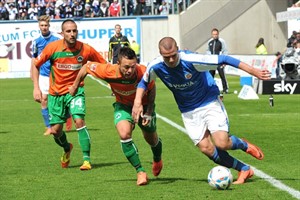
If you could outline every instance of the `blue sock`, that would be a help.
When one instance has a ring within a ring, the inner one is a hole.
[[[45,108],[41,110],[44,121],[44,123],[46,127],[50,128],[49,117],[49,115],[48,108]]]
[[[230,136],[230,137],[232,141],[232,148],[231,148],[232,150],[241,149],[241,150],[246,151],[248,147],[247,143],[245,142],[241,139],[233,135]]]
[[[236,171],[241,171],[241,170],[245,171],[250,169],[250,166],[247,165],[241,162],[235,158],[228,154],[228,152],[226,151],[215,148],[215,150],[213,156],[209,158],[212,160],[217,164],[224,166],[228,168],[232,168],[238,170]]]

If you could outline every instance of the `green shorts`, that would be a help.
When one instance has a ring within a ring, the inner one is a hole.
[[[132,107],[130,106],[125,105],[118,102],[116,102],[113,104],[114,110],[114,123],[115,125],[119,122],[123,120],[126,120],[133,124],[134,124],[134,121],[131,114],[132,114]],[[155,107],[154,105],[154,110],[152,114],[152,118],[151,123],[147,126],[143,126],[142,123],[142,118],[140,117],[139,119],[138,126],[143,130],[147,132],[151,132],[151,133],[156,131],[156,118]],[[144,106],[144,110],[148,109],[146,108],[148,107]]]
[[[73,119],[75,119],[79,118],[84,119],[86,111],[85,98],[84,88],[83,87],[79,87],[77,92],[75,96],[72,96],[68,93],[63,95],[57,96],[48,95],[48,104],[49,116],[50,124],[60,124],[65,123],[70,114],[72,115]]]

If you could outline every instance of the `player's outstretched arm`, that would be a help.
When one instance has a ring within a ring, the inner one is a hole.
[[[136,93],[136,94],[133,107],[132,110],[132,117],[135,123],[138,123],[139,117],[143,115],[143,109],[142,100],[145,90],[144,88],[137,88]]]
[[[260,69],[252,67],[247,64],[243,62],[240,62],[239,66],[239,70],[240,69],[258,78],[262,80],[269,80],[271,77],[271,73],[266,69]]]
[[[31,76],[33,83],[34,88],[33,93],[33,97],[35,101],[40,103],[41,102],[41,98],[42,96],[41,91],[39,87],[39,70],[34,64],[31,68]]]
[[[80,70],[72,86],[69,87],[69,91],[70,95],[74,96],[76,93],[79,85],[82,80],[84,80],[84,78],[85,78],[87,74],[86,69],[87,65],[86,67],[87,64],[85,64]]]

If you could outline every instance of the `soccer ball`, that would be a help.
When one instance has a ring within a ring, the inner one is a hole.
[[[212,168],[208,174],[208,182],[210,186],[216,189],[221,190],[225,190],[229,188],[233,180],[233,177],[231,173],[230,169],[227,168],[222,166],[217,166],[213,168]]]

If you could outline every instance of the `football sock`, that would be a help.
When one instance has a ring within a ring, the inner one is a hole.
[[[138,150],[131,138],[127,140],[121,140],[121,146],[124,154],[133,167],[135,168],[137,172],[144,171],[145,171],[141,164],[138,153]]]
[[[49,119],[49,115],[48,108],[43,108],[41,111],[44,121],[44,123],[46,127],[50,128]]]
[[[66,152],[70,151],[70,144],[68,143],[66,135],[64,131],[60,132],[62,133],[54,134],[53,136],[55,141],[59,146],[63,147],[64,151]]]
[[[239,149],[243,149],[241,150],[246,151],[248,147],[247,143],[241,139],[233,135],[230,136],[232,143],[232,149],[231,147],[232,150]]]
[[[89,161],[90,163],[90,150],[91,146],[90,141],[90,136],[88,131],[85,125],[84,127],[82,127],[78,129],[77,128],[78,134],[78,138],[81,149],[83,153],[83,160],[85,161]]]
[[[230,155],[229,155],[227,151],[222,150],[215,148],[215,150],[213,156],[209,158],[212,160],[217,164],[224,166],[228,168],[232,168],[238,170],[236,171],[241,171],[241,170],[245,171],[250,169],[251,168],[247,165],[246,165]]]
[[[160,138],[159,137],[157,144],[155,146],[151,146],[151,148],[153,155],[153,159],[155,162],[159,162],[161,160],[162,148],[162,143]]]

